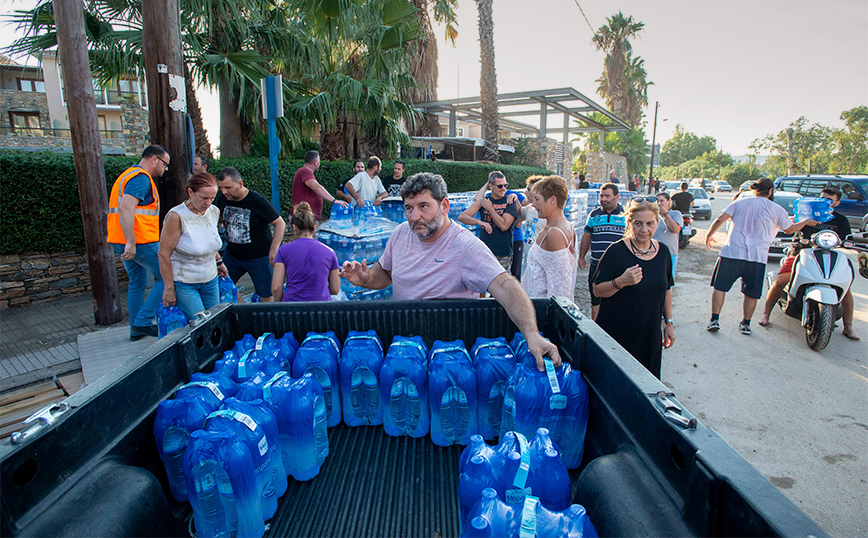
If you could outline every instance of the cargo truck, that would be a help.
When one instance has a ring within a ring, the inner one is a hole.
[[[309,331],[334,331],[342,341],[350,330],[375,329],[385,343],[395,336],[421,335],[429,346],[435,340],[463,340],[469,348],[478,336],[511,338],[516,328],[500,305],[491,299],[409,302],[393,301],[220,305],[150,347],[146,351],[42,414],[12,445],[8,440],[0,448],[0,485],[2,509],[0,532],[5,536],[191,536],[191,507],[172,500],[152,431],[157,403],[169,397],[197,371],[211,371],[215,361],[243,335],[292,332],[301,339]],[[562,358],[583,374],[589,390],[590,410],[583,464],[571,474],[573,502],[584,506],[601,536],[825,536],[824,532],[711,429],[698,422],[670,391],[568,300],[532,300],[542,333],[559,346]],[[305,483],[289,479],[289,487],[266,531],[266,536],[459,536],[458,461],[462,446],[436,447],[428,438],[388,437],[379,425],[351,428],[342,424],[329,430],[330,453],[317,477]]]

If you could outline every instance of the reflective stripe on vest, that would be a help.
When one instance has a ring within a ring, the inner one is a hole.
[[[159,241],[159,196],[155,182],[145,170],[138,166],[134,166],[124,171],[115,182],[109,196],[109,205],[107,219],[107,243],[126,244],[126,239],[120,224],[119,208],[123,195],[124,187],[129,180],[141,174],[145,174],[149,179],[154,199],[151,203],[134,208],[134,231],[136,244],[154,243]]]

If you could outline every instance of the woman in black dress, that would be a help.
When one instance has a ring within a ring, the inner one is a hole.
[[[624,239],[610,245],[601,258],[594,281],[594,293],[602,299],[596,323],[618,342],[656,377],[660,378],[663,346],[670,347],[675,339],[673,327],[671,289],[673,283],[670,251],[666,246],[653,239],[657,227],[659,212],[655,197],[635,197],[626,211],[626,227]]]

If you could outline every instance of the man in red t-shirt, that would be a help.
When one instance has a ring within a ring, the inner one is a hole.
[[[295,174],[292,183],[292,208],[293,212],[295,207],[300,202],[305,201],[309,203],[314,214],[318,220],[321,219],[323,200],[346,206],[347,202],[335,199],[316,179],[314,174],[318,169],[320,165],[320,157],[318,151],[313,150],[306,152],[303,166],[298,169]]]

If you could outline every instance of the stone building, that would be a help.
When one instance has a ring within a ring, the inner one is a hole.
[[[40,67],[20,65],[6,57],[0,56],[0,148],[28,150],[52,149],[71,152],[72,148],[66,104],[63,94],[63,78],[60,64],[54,51],[44,51]],[[143,82],[133,76],[122,78],[104,86],[95,85],[94,92],[103,150],[104,154],[127,155],[138,155],[148,144],[149,134],[146,95]]]

